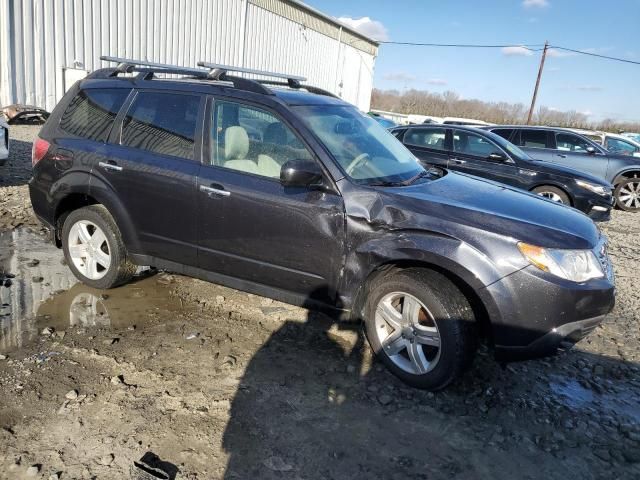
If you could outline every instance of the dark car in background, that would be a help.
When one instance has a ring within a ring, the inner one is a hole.
[[[470,366],[479,338],[488,338],[499,359],[527,358],[553,353],[562,342],[579,340],[599,324],[614,305],[614,279],[604,237],[593,222],[578,211],[493,182],[445,170],[427,171],[388,131],[353,106],[324,91],[289,79],[287,89],[226,73],[230,67],[216,66],[214,70],[159,66],[113,58],[120,66],[94,72],[68,90],[42,129],[33,147],[33,177],[29,185],[34,212],[49,229],[77,279],[95,288],[111,288],[131,280],[138,265],[153,266],[310,308],[319,307],[340,317],[364,322],[367,338],[382,362],[399,378],[416,387],[440,390]],[[156,78],[167,71],[182,78]]]
[[[3,166],[6,162],[8,158],[9,154],[9,126],[0,116],[0,166]]]
[[[496,134],[472,127],[433,124],[398,127],[390,131],[425,165],[434,165],[489,179],[535,193],[556,202],[572,206],[587,214],[596,221],[609,220],[612,204],[612,193],[610,185],[598,178],[572,169],[535,160],[520,149]]]
[[[551,127],[521,126],[500,126],[486,127],[487,130],[497,134],[520,147],[534,158],[561,165],[593,175],[610,183],[614,186],[614,195],[617,206],[624,210],[636,212],[640,211],[640,157],[611,153],[590,139],[571,130]]]

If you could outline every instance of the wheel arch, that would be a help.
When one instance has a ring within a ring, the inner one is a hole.
[[[619,172],[616,174],[612,183],[615,186],[622,181],[628,178],[640,178],[640,166],[635,166]]]
[[[556,188],[562,191],[566,195],[570,202],[570,206],[572,206],[576,203],[572,195],[564,184],[558,182],[550,181],[545,181],[537,184],[531,187],[528,191],[535,194],[534,190],[543,187],[551,187]]]
[[[485,290],[472,273],[460,268],[453,269],[444,262],[403,259],[398,260],[390,260],[380,264],[371,270],[354,297],[351,321],[362,321],[362,313],[369,290],[370,285],[381,276],[390,275],[404,270],[417,268],[429,270],[439,273],[452,282],[461,292],[469,302],[481,334],[489,343],[493,344],[492,314],[496,313],[496,308],[491,299],[484,295]]]

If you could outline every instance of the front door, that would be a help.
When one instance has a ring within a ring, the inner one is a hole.
[[[500,147],[485,136],[464,130],[452,130],[452,143],[453,147],[449,164],[449,168],[509,185],[519,188],[527,189],[527,185],[522,174],[516,165]],[[491,154],[501,154],[503,159],[492,159]]]
[[[599,147],[594,146],[586,140],[574,134],[557,132],[555,135],[556,147],[554,162],[561,164],[579,171],[589,173],[601,178],[605,178],[606,176],[608,161],[608,157],[600,151]],[[586,150],[590,147],[594,148],[596,152],[590,152]]]
[[[342,197],[335,193],[306,187],[284,187],[279,180],[281,167],[287,160],[300,159],[317,160],[288,124],[273,112],[235,101],[218,99],[210,105],[208,116],[208,159],[201,168],[198,181],[199,266],[207,270],[304,295],[317,300],[329,300],[333,298],[344,255],[344,210]]]
[[[181,263],[194,264],[197,252],[195,207],[196,203],[196,179],[200,163],[201,148],[197,140],[200,135],[204,112],[204,96],[142,89],[129,101],[111,133],[107,149],[108,155],[93,168],[93,173],[114,191],[128,215],[140,242],[141,253]]]

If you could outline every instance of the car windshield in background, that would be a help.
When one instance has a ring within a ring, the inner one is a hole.
[[[346,106],[305,106],[295,107],[296,111],[306,124],[319,138],[338,162],[349,177],[357,183],[366,184],[405,184],[425,172],[416,159],[398,140],[375,120],[352,107]]]

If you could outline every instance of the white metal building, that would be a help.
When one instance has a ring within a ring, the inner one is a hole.
[[[309,83],[337,94],[365,111],[369,109],[374,67],[378,46],[376,42],[296,0],[0,0],[0,106],[17,103],[34,105],[51,110],[69,87],[89,71],[109,65],[99,60],[101,54],[195,67],[198,60],[306,76]]]

